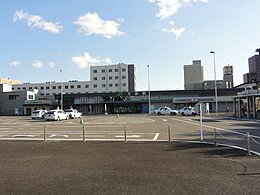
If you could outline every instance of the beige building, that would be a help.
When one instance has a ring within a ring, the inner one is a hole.
[[[193,90],[195,82],[196,83],[198,83],[204,81],[204,75],[203,66],[201,64],[201,60],[193,60],[192,65],[184,65],[184,89],[187,90]]]
[[[0,84],[8,84],[12,85],[13,84],[19,84],[22,82],[18,80],[14,80],[7,78],[0,78]]]

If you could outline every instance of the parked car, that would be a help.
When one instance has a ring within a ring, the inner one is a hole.
[[[180,109],[179,113],[183,116],[195,116],[196,115],[195,108],[193,107],[182,107],[184,108]]]
[[[44,110],[36,110],[32,112],[31,117],[33,120],[36,119],[43,119],[44,118],[44,114],[48,111]]]
[[[82,114],[81,112],[77,112],[79,111],[75,109],[68,109],[64,111],[68,114],[69,117],[74,119],[75,118],[79,118],[83,115]]]
[[[44,117],[46,121],[51,120],[58,120],[56,121],[64,120],[68,120],[69,117],[67,113],[62,110],[51,110],[47,112],[44,116]]]
[[[154,111],[155,114],[160,115],[177,115],[178,113],[178,111],[176,110],[172,110],[171,108],[164,106],[166,107],[161,107],[155,110]]]

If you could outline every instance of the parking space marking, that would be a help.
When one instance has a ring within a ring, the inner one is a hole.
[[[160,134],[161,133],[156,133],[153,139],[155,142],[157,140]]]

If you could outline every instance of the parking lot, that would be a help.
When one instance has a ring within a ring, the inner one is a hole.
[[[59,121],[32,120],[28,117],[23,116],[9,117],[0,117],[0,149],[1,163],[0,194],[70,194],[74,193],[81,194],[194,194],[255,194],[259,189],[260,169],[259,156],[248,156],[245,151],[220,146],[215,148],[212,145],[178,141],[190,140],[200,142],[200,117],[131,115],[84,116],[84,123],[80,124],[80,119],[74,119]],[[238,132],[248,131],[258,134],[259,121],[244,121],[222,118],[204,117],[203,134],[206,141],[213,139],[213,129],[217,127],[221,129],[227,129]],[[44,128],[46,132],[46,142],[44,142]],[[169,144],[169,128],[171,141]]]

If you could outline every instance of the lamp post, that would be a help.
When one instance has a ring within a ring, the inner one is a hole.
[[[150,78],[149,69],[149,65],[147,65],[148,73],[148,106],[149,112],[148,112],[150,116],[151,112],[150,105],[151,105],[150,94]]]
[[[64,71],[60,70],[61,74],[61,101],[60,99],[61,110],[63,110],[63,72]]]
[[[218,116],[218,105],[217,92],[217,88],[216,73],[216,69],[215,56],[215,52],[214,51],[210,51],[211,54],[213,54],[214,68],[214,73],[215,87],[215,98],[216,112],[216,116]]]

